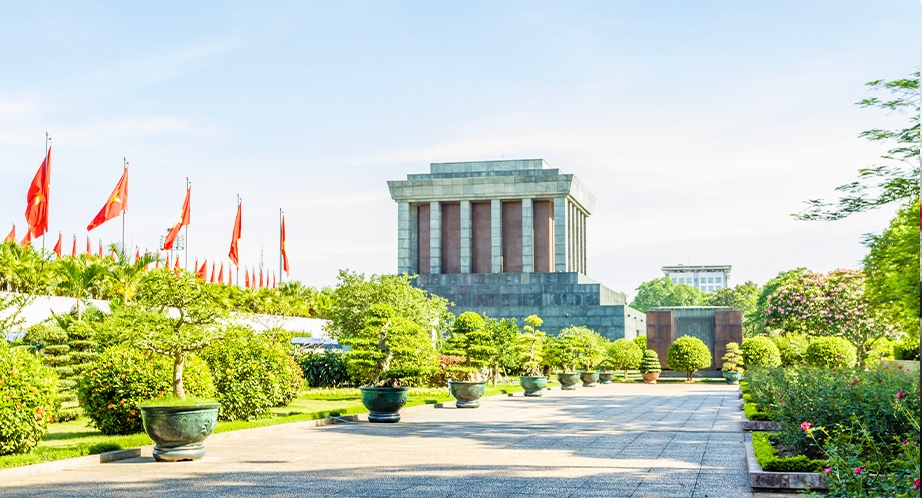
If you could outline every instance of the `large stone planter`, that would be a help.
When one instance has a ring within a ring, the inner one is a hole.
[[[645,384],[656,384],[658,378],[660,374],[659,372],[651,372],[647,373],[643,373],[641,374]]]
[[[575,390],[580,381],[580,373],[557,373],[558,380],[561,384],[561,390]]]
[[[583,372],[579,375],[583,383],[583,387],[595,387],[599,379],[599,372]]]
[[[401,417],[398,411],[407,403],[408,391],[407,387],[392,388],[388,387],[360,387],[363,405],[369,410],[368,421],[374,423],[395,423],[399,421]]]
[[[471,382],[451,381],[450,386],[450,393],[456,400],[456,408],[478,408],[480,405],[480,398],[484,395],[486,382]]]
[[[615,376],[615,372],[602,372],[600,373],[599,374],[599,380],[601,384],[611,384]]]
[[[197,460],[203,457],[205,453],[203,442],[212,432],[215,426],[220,405],[216,403],[171,406],[140,406],[143,423],[146,432],[155,443],[153,457],[158,461],[182,461]]]
[[[524,391],[524,395],[527,397],[538,397],[542,396],[544,388],[546,387],[548,378],[545,376],[519,376],[520,384]]]
[[[742,377],[743,373],[742,372],[726,371],[722,374],[728,384],[738,384]]]

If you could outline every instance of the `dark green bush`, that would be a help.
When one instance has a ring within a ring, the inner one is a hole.
[[[741,350],[747,369],[755,366],[768,367],[774,367],[781,366],[781,358],[779,350],[773,341],[765,336],[757,336],[742,340]]]
[[[26,347],[11,347],[4,341],[0,339],[0,455],[27,452],[32,450],[46,433],[56,402],[56,377],[52,369],[44,365],[41,360]]]
[[[799,334],[787,333],[786,334],[773,336],[772,339],[779,351],[781,359],[781,366],[802,366],[806,361],[805,356],[809,341],[807,337]]]
[[[820,472],[824,467],[824,460],[820,459],[812,459],[803,455],[799,455],[787,457],[779,457],[775,445],[780,443],[776,435],[762,432],[752,432],[752,441],[755,455],[759,463],[765,471],[774,472]]]
[[[269,416],[271,407],[288,404],[297,394],[291,387],[297,382],[302,380],[300,368],[290,368],[294,363],[285,345],[273,341],[272,337],[257,333],[246,327],[236,327],[228,331],[224,340],[203,350],[202,355],[209,365],[216,389],[216,397],[221,406],[219,417],[223,420],[253,420]]]
[[[337,387],[353,383],[348,374],[345,358],[343,354],[332,352],[314,353],[300,354],[296,358],[302,370],[303,375],[309,387],[316,388]]]
[[[855,346],[843,338],[830,336],[816,338],[812,340],[806,351],[806,361],[808,365],[815,367],[838,368],[844,367],[846,368],[854,366],[857,362],[857,352]]]
[[[644,351],[638,370],[642,373],[661,373],[661,365],[656,351],[648,349]]]
[[[76,373],[74,367],[78,360],[81,351],[74,350],[69,343],[69,336],[65,330],[56,325],[36,324],[28,328],[23,342],[34,346],[40,353],[43,362],[53,368],[59,379],[57,385],[58,394],[57,403],[53,412],[53,419],[57,422],[67,421],[76,419],[81,413],[77,404],[77,394],[72,390],[75,383],[73,379]]]
[[[670,347],[667,356],[667,365],[671,370],[685,371],[687,376],[687,380],[691,382],[693,372],[699,369],[706,368],[711,365],[712,359],[711,354],[707,346],[699,339],[688,335],[679,337]]]
[[[111,435],[141,432],[143,427],[138,404],[172,393],[173,360],[164,356],[120,346],[109,350],[101,354],[76,384],[81,406],[85,413],[103,434]],[[190,355],[185,362],[183,376],[187,396],[210,398],[214,396],[214,386],[206,364],[201,359]]]

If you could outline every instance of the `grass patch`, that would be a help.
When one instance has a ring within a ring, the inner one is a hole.
[[[760,465],[765,471],[776,472],[821,472],[825,464],[824,460],[811,459],[803,455],[780,456],[776,443],[777,434],[771,433],[754,432],[752,435],[752,441],[755,455]]]
[[[189,396],[183,399],[173,395],[158,397],[145,402],[140,403],[139,406],[144,407],[180,406],[186,406],[204,404],[212,404],[217,402],[217,400],[212,398],[201,398]]]

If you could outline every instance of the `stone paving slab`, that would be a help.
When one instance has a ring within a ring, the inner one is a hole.
[[[20,478],[12,482],[0,482],[1,496],[149,496],[154,492],[169,492],[171,497],[202,496],[445,497],[713,497],[765,497],[790,495],[753,493],[749,485],[736,387],[713,384],[673,385],[613,384],[573,391],[546,391],[544,398],[494,397],[485,399],[480,409],[433,408],[407,411],[399,424],[370,424],[362,420],[324,427],[301,424],[276,425],[270,430],[238,431],[233,436],[206,441],[207,455],[198,462],[157,463],[149,456]]]

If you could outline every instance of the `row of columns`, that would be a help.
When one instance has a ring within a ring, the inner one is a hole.
[[[443,272],[442,263],[442,202],[432,202],[418,206],[402,201],[398,206],[398,266],[400,272],[437,274]],[[553,231],[551,235],[551,271],[563,272],[572,271],[586,273],[586,253],[585,249],[586,213],[567,198],[554,198],[553,203]],[[521,202],[521,272],[535,272],[535,224],[533,199],[515,199]],[[490,272],[499,273],[504,272],[503,249],[503,208],[501,199],[494,199],[490,201]],[[460,273],[473,273],[473,216],[471,201],[460,201],[452,204],[460,204],[460,238],[458,245],[460,252]],[[419,251],[419,243],[428,239],[428,251]],[[419,237],[418,228],[428,229],[428,237]],[[428,261],[418,261],[421,253]],[[427,217],[426,221],[419,218],[420,213]]]

